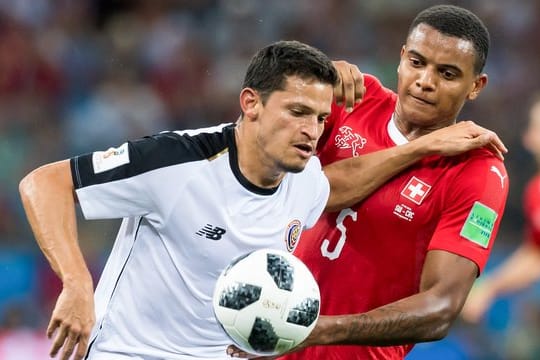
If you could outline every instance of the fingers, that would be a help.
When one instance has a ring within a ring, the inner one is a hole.
[[[504,156],[500,149],[495,145],[496,144],[491,143],[488,145],[488,149],[498,158],[502,161],[504,161]]]
[[[240,358],[258,360],[272,360],[277,358],[277,356],[260,356],[252,354],[249,353],[242,350],[234,345],[229,345],[226,351],[227,355],[234,358]]]
[[[51,348],[50,355],[51,357],[55,357],[60,349],[61,349],[65,341],[68,334],[67,328],[66,327],[62,327],[60,326],[55,339]]]
[[[351,66],[350,68],[351,74],[354,80],[354,103],[360,103],[366,91],[364,84],[364,77],[363,73],[359,70],[357,66]]]
[[[74,331],[76,330],[72,329],[68,332],[67,340],[64,345],[62,354],[61,359],[62,360],[69,360],[70,357],[74,350],[77,343],[79,339],[79,331]]]
[[[499,152],[504,154],[508,152],[508,150],[502,141],[496,134],[492,132],[491,141],[492,144]]]
[[[56,329],[60,324],[62,322],[58,319],[52,318],[51,319],[47,328],[46,334],[47,336],[47,338],[51,339]]]
[[[504,159],[503,150],[506,154],[507,150],[503,145],[501,146],[502,142],[498,142],[494,140],[492,134],[487,133],[479,136],[475,139],[479,142],[479,147],[485,147],[489,150],[498,158],[503,161]]]
[[[504,155],[509,151],[496,133],[492,131],[482,127],[469,120],[457,123],[458,126],[462,124],[467,128],[469,133],[472,138],[474,144],[473,148],[480,147],[485,147],[492,152],[495,156],[501,160],[504,160]]]
[[[87,351],[90,334],[88,332],[87,334],[83,334],[80,338],[79,342],[75,356],[74,360],[80,360],[84,359],[85,356]]]
[[[86,354],[90,333],[89,331],[84,331],[74,326],[62,325],[60,320],[56,319],[51,321],[47,331],[47,335],[50,339],[55,331],[58,330],[51,349],[50,354],[51,357],[55,357],[62,348],[62,353],[60,357],[61,360],[68,360],[76,349],[74,360],[82,360]]]
[[[348,112],[352,111],[353,108],[356,103],[360,102],[365,92],[364,81],[363,75],[360,71],[357,66],[344,61],[334,61],[333,63],[338,73],[339,78],[339,82],[334,89],[334,96],[338,105],[344,104]]]
[[[244,351],[233,345],[229,345],[226,351],[228,356],[229,355],[230,357],[241,358],[249,358],[250,354]]]

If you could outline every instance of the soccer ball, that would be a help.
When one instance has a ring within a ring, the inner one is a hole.
[[[268,249],[260,249],[235,259],[221,274],[217,281],[213,298],[213,305],[216,318],[236,345],[246,352],[259,355],[279,355],[295,347],[305,339],[313,329],[319,316],[320,294],[317,283],[305,264],[292,254],[284,251]]]

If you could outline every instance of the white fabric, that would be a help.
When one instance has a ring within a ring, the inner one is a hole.
[[[211,304],[214,285],[219,273],[235,256],[260,248],[285,249],[287,226],[297,219],[305,227],[311,227],[324,209],[329,193],[329,186],[318,159],[313,156],[302,173],[286,175],[276,192],[270,195],[262,195],[251,192],[236,179],[229,164],[229,151],[213,160],[192,161],[160,168],[131,177],[76,189],[84,216],[88,219],[125,217],[96,290],[95,298],[96,322],[89,359],[229,359],[224,350],[231,342],[215,319]],[[207,225],[221,228],[226,231],[218,241],[196,234]]]

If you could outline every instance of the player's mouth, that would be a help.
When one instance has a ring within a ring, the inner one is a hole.
[[[415,102],[424,105],[431,105],[431,106],[435,105],[435,102],[419,96],[417,96],[410,94],[410,97],[414,99]]]
[[[300,155],[305,158],[308,158],[312,156],[314,148],[312,144],[306,143],[301,143],[299,144],[295,144],[294,146],[297,150]]]

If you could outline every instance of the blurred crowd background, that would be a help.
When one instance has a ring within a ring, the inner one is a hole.
[[[296,39],[318,47],[335,59],[345,59],[358,65],[362,71],[378,75],[388,87],[395,88],[399,52],[410,22],[420,9],[441,2],[413,0],[21,0],[0,0],[0,359],[46,359],[50,344],[43,334],[61,285],[37,248],[24,216],[17,189],[18,183],[25,174],[39,165],[93,150],[104,150],[130,139],[165,130],[182,129],[235,121],[239,113],[238,96],[245,70],[251,55],[261,47],[279,39]],[[447,2],[471,9],[483,19],[491,32],[492,43],[486,69],[490,83],[477,101],[466,105],[462,119],[471,119],[496,131],[510,149],[506,161],[511,183],[508,205],[487,271],[503,259],[522,239],[522,218],[521,199],[525,182],[535,171],[534,159],[521,146],[521,136],[527,121],[528,102],[532,94],[540,90],[540,40],[540,1],[477,0]],[[409,356],[413,359],[540,359],[540,287],[534,287],[498,301],[481,324],[472,325],[457,321],[448,338],[439,342],[420,345]],[[118,221],[86,221],[80,224],[80,241],[96,281],[112,244]]]

